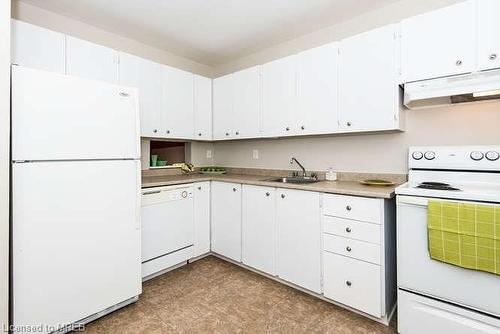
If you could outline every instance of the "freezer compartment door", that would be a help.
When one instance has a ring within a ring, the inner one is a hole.
[[[13,179],[12,198],[13,212],[12,238],[13,325],[35,325],[60,326],[76,322],[141,293],[140,212],[140,181],[139,177],[140,163],[136,161],[85,161],[77,162],[13,163]]]
[[[12,152],[13,160],[61,160],[135,158],[139,158],[139,123],[136,90],[106,83],[17,66],[12,66]]]

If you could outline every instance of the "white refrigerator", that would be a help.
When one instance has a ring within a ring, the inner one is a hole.
[[[33,326],[45,333],[59,330],[66,325],[88,321],[135,300],[141,291],[140,216],[140,168],[138,99],[136,89],[16,66],[12,66],[12,230],[11,304],[12,326]]]

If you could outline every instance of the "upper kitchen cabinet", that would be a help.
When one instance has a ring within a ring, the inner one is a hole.
[[[17,20],[12,20],[11,23],[11,62],[18,65],[64,74],[65,72],[65,35],[57,32],[46,29]]]
[[[341,132],[358,131],[387,130],[399,128],[400,97],[398,79],[398,25],[389,25],[342,40],[340,48],[339,79],[339,119]]]
[[[217,140],[231,139],[234,137],[233,130],[234,119],[233,110],[233,104],[234,84],[232,75],[225,75],[227,76],[220,77],[213,80],[213,138]]]
[[[260,129],[260,119],[261,83],[260,65],[221,77],[214,80],[214,139],[223,140],[228,139],[251,138],[255,138],[259,137]]]
[[[192,139],[194,136],[194,111],[193,74],[185,71],[180,70],[167,66],[162,65],[163,80],[162,85],[162,101],[161,106],[162,110],[161,115],[163,129],[162,137],[184,139]]]
[[[338,126],[338,59],[339,43],[335,42],[299,53],[297,57],[298,103],[298,111],[297,116],[298,126],[298,134],[324,134],[337,132]]]
[[[66,73],[70,75],[112,83],[118,83],[118,52],[112,49],[83,40],[75,38],[70,36],[66,36]]]
[[[296,95],[297,85],[296,74],[297,56],[293,55],[264,64],[262,70],[262,135],[266,137],[273,137],[290,135],[298,133],[295,115],[296,107]]]
[[[196,75],[194,75],[194,138],[200,140],[212,140],[212,79]]]
[[[120,53],[120,84],[127,86],[134,87],[138,89],[141,124],[141,136],[146,137],[158,137],[162,136],[165,128],[161,126],[162,82],[163,77],[162,72],[162,66],[154,62],[124,53]]]
[[[500,68],[500,40],[498,33],[500,30],[500,21],[497,14],[500,13],[500,1],[496,0],[478,0],[478,62],[479,70],[487,70],[496,68]]]
[[[472,72],[476,65],[476,54],[475,50],[476,40],[476,1],[469,0],[464,2],[403,20],[401,33],[402,39],[402,55],[401,77],[403,83]],[[489,33],[498,46],[498,39],[494,30]],[[495,15],[494,11],[487,15]],[[494,22],[498,25],[497,21],[493,17]],[[494,51],[485,51],[491,54]],[[492,0],[492,4],[498,1]]]
[[[254,138],[259,137],[260,131],[261,74],[261,66],[258,66],[240,71],[233,74],[233,83],[234,87],[233,96],[233,106],[234,134],[236,138]]]

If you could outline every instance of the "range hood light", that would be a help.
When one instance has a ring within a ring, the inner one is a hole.
[[[489,96],[500,95],[500,90],[490,90],[492,91],[475,92],[474,91],[473,96],[474,98],[479,97],[485,97]]]

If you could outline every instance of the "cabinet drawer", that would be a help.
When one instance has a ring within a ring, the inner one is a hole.
[[[327,234],[323,234],[323,250],[369,262],[379,265],[380,263],[380,245],[370,243]]]
[[[375,265],[327,252],[323,252],[324,292],[324,296],[328,298],[374,316],[380,318],[382,313],[380,267]]]
[[[380,202],[384,200],[379,199],[349,196],[326,194],[323,197],[323,214],[344,218],[380,224],[382,206]]]
[[[340,236],[344,237],[368,242],[378,244],[380,244],[381,237],[380,234],[380,225],[370,223],[366,223],[342,218],[327,216],[323,216],[323,232]]]

